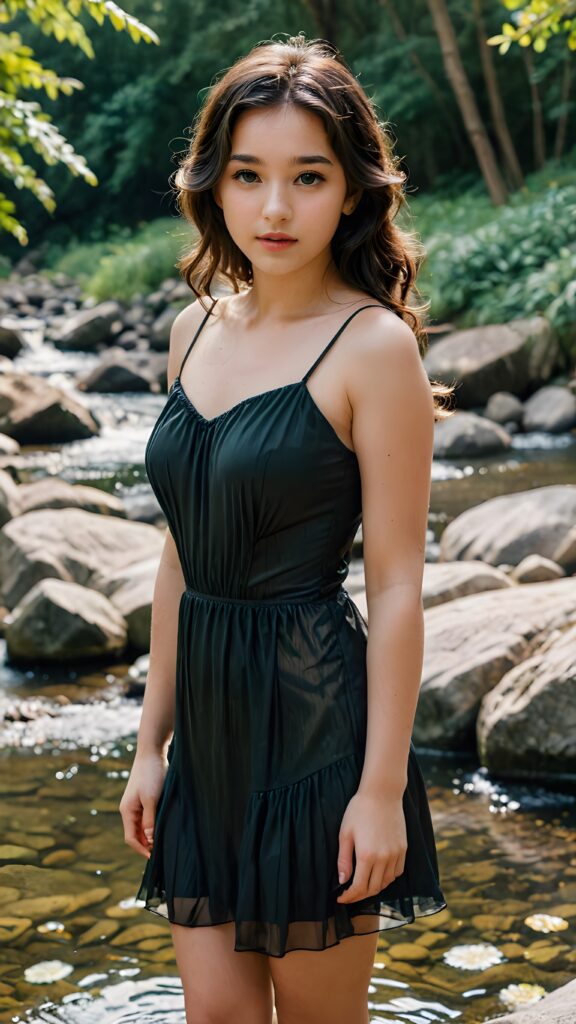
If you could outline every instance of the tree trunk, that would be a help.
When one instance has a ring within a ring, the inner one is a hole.
[[[560,113],[557,125],[554,149],[554,155],[556,159],[560,159],[563,154],[565,146],[569,113],[569,101],[571,88],[572,74],[572,57],[571,52],[567,52],[563,64],[561,91],[560,101],[561,107]]]
[[[512,188],[519,189],[524,185],[524,177],[508,125],[495,67],[492,48],[486,44],[487,33],[485,27],[483,13],[483,0],[472,0],[473,15],[476,27],[482,67],[493,121],[494,129]]]
[[[468,153],[459,126],[455,121],[452,111],[446,102],[443,92],[422,61],[420,57],[410,42],[410,37],[403,24],[394,4],[393,0],[379,0],[389,18],[395,33],[398,39],[409,46],[408,54],[415,69],[427,85],[437,104],[450,133],[451,140],[454,144],[459,158],[463,161]]]
[[[524,59],[530,86],[532,108],[534,168],[539,170],[544,166],[546,158],[546,146],[542,107],[539,88],[534,73],[534,63],[531,47],[522,48],[522,55]]]
[[[454,91],[470,141],[473,147],[487,188],[494,205],[502,205],[507,201],[508,193],[494,151],[486,131],[469,81],[462,62],[455,33],[446,4],[446,0],[427,0],[430,11],[441,48],[446,74]]]

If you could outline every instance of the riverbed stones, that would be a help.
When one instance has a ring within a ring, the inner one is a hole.
[[[22,444],[35,445],[57,444],[92,437],[99,433],[99,425],[89,410],[65,391],[31,375],[4,373],[0,375],[0,430]]]
[[[102,592],[106,594],[122,616],[127,625],[130,646],[142,653],[148,653],[150,646],[151,612],[155,584],[160,559],[155,557],[125,568],[107,578],[102,584]]]
[[[17,491],[21,506],[20,512],[23,513],[44,508],[78,508],[101,515],[114,515],[126,517],[125,503],[119,498],[97,487],[79,484],[72,484],[54,477],[48,476],[36,481],[20,484]]]
[[[555,630],[530,657],[506,673],[499,682],[482,700],[476,725],[478,748],[482,761],[492,772],[504,771],[508,776],[535,777],[540,773],[544,775],[576,775],[576,625],[568,628]]]
[[[127,625],[121,613],[104,595],[75,583],[47,577],[32,587],[4,620],[6,644],[9,656],[12,660],[38,658],[45,661],[66,661],[121,652],[126,647],[128,636]]]
[[[559,562],[556,552],[571,530],[576,520],[576,485],[567,484],[539,487],[525,491],[497,496],[463,512],[448,524],[440,539],[440,561],[477,559],[497,566],[503,563],[517,565],[527,556],[535,553]]]
[[[512,569],[510,576],[518,583],[529,583],[562,578],[566,575],[564,569],[554,561],[537,554],[527,555],[517,566]]]
[[[18,326],[19,321],[15,318],[7,316],[3,316],[0,320],[0,355],[12,360],[20,353],[24,346]]]
[[[122,351],[116,348],[107,352],[105,360],[78,381],[79,386],[85,391],[90,392],[111,393],[134,392],[150,392],[150,380],[145,371],[139,367],[137,360],[126,356]]]
[[[576,979],[575,979],[549,993],[533,1005],[502,1016],[492,1018],[485,1024],[573,1024],[576,1019]]]
[[[442,458],[470,456],[476,456],[505,450],[511,446],[511,436],[501,425],[475,413],[457,410],[449,418],[435,422],[434,434],[434,456]]]
[[[512,580],[501,570],[478,561],[454,561],[452,562],[425,563],[423,577],[422,596],[425,609],[469,594],[513,586]]]
[[[46,577],[52,577],[79,584],[99,591],[112,573],[156,556],[160,557],[164,542],[164,532],[149,524],[128,521],[118,516],[103,516],[80,509],[65,508],[60,510],[44,509],[28,512],[8,522],[0,531],[0,581],[4,602],[8,608],[12,609],[36,583]]]
[[[113,299],[100,303],[90,308],[81,309],[65,319],[53,339],[54,345],[60,349],[70,351],[79,351],[90,350],[107,345],[115,334],[121,329],[123,321],[123,307]]]
[[[571,430],[576,424],[576,396],[566,387],[550,385],[541,388],[528,398],[524,404],[523,415],[523,426],[525,431],[544,431],[550,433],[559,433]]]
[[[8,944],[14,941],[32,926],[32,920],[22,916],[12,916],[3,908],[2,916],[0,916],[0,942]]]
[[[513,424],[517,426],[521,424],[523,416],[523,404],[517,397],[509,392],[501,391],[493,393],[488,400],[484,412],[485,417],[504,426]]]
[[[485,404],[494,391],[507,391],[523,399],[535,386],[548,380],[555,368],[558,359],[559,349],[557,337],[550,323],[544,316],[513,320],[505,325],[493,324],[456,331],[433,345],[425,355],[424,364],[429,376],[447,383],[458,382],[457,397],[459,407],[469,408]]]
[[[0,469],[0,527],[4,526],[8,521],[18,515],[23,511],[22,498],[19,487],[10,474],[4,470]]]
[[[474,749],[476,745],[476,719],[482,700],[514,666],[528,659],[552,632],[576,624],[576,578],[506,588],[467,596],[425,610],[425,640],[422,679],[414,728],[414,739],[417,744],[442,749]]]

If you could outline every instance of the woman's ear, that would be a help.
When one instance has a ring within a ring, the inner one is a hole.
[[[213,198],[217,206],[221,207],[222,209],[222,203],[220,198],[219,191],[217,187],[215,187],[212,191]]]
[[[343,205],[342,210],[342,214],[349,215],[353,213],[360,200],[362,194],[361,190],[352,195],[347,197]]]

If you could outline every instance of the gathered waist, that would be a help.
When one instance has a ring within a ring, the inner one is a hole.
[[[298,593],[279,595],[273,595],[269,597],[252,598],[236,597],[212,594],[199,591],[189,586],[186,587],[183,593],[193,599],[204,600],[217,603],[237,605],[243,605],[251,607],[298,604],[320,604],[329,601],[343,601],[349,597],[348,591],[339,583],[333,591],[323,594],[306,594]]]

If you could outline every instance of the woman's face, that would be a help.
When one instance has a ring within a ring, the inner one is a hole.
[[[213,191],[214,199],[222,209],[227,228],[234,242],[256,268],[273,275],[293,272],[324,254],[329,258],[331,242],[343,212],[350,213],[355,203],[351,197],[346,198],[347,185],[343,169],[331,147],[320,117],[298,106],[285,105],[246,111],[239,116],[233,129],[230,159],[224,172]],[[282,233],[296,240],[287,244],[274,246],[258,239],[269,233]]]

